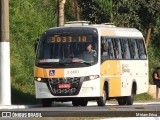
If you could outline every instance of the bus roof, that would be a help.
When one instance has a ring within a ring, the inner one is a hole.
[[[56,27],[48,29],[46,32],[51,32],[66,33],[70,32],[74,33],[73,32],[77,33],[80,32],[84,33],[88,34],[86,33],[91,33],[97,31],[98,34],[102,36],[115,37],[128,37],[143,38],[143,35],[142,34],[138,29],[134,28],[125,28],[112,26],[104,25],[90,25],[78,26],[80,25],[76,26],[77,25],[73,26],[74,25],[70,26]]]

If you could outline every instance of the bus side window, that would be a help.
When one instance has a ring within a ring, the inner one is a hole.
[[[122,58],[125,59],[130,59],[130,53],[129,49],[128,40],[127,39],[123,39],[121,40],[122,44],[121,42],[122,50]]]
[[[131,59],[139,59],[138,52],[137,43],[136,45],[136,40],[135,39],[131,39],[129,43],[130,43],[129,46],[130,44],[130,49]]]
[[[116,38],[115,40],[114,38],[114,49],[115,55],[115,59],[122,59],[122,55],[121,48],[120,39]]]
[[[114,59],[115,58],[114,55],[114,51],[112,39],[108,38],[106,40],[108,43],[108,54],[110,59]]]
[[[137,42],[138,50],[139,58],[142,59],[146,59],[146,55],[144,43],[142,39],[138,39],[136,40]]]
[[[114,59],[115,58],[114,55],[113,43],[111,39],[112,38],[104,38],[106,39],[102,39],[101,46],[101,53],[102,61],[109,59]]]
[[[107,51],[104,49],[105,42],[105,38],[103,37],[101,37],[101,55],[103,55],[103,52]]]

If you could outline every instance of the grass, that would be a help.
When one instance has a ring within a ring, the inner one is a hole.
[[[153,100],[153,97],[147,93],[141,93],[143,94],[136,95],[134,99],[136,101],[146,101]]]
[[[56,18],[53,14],[52,8],[54,6],[48,3],[52,3],[53,0],[24,0],[26,1],[19,0],[15,0],[13,1],[9,1],[10,13],[10,30],[11,60],[11,79],[12,93],[11,91],[12,97],[12,104],[27,104],[36,103],[39,101],[35,100],[35,91],[33,75],[34,57],[34,46],[35,40],[41,36],[42,32],[44,32],[47,28],[52,27],[56,25]]]

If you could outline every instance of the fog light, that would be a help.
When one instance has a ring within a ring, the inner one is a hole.
[[[40,82],[41,80],[41,78],[36,78],[38,79],[36,80]]]

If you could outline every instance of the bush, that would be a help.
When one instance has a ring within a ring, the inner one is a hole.
[[[53,16],[53,5],[49,3],[53,3],[53,0],[16,0],[12,1],[12,0],[10,2],[10,34],[11,54],[11,75],[12,95],[12,103],[31,103],[33,102],[35,97],[34,86],[33,72],[34,60],[34,46],[35,40],[41,36],[42,32],[43,32],[47,29],[56,25],[56,18],[54,14]],[[31,97],[30,99],[27,97]]]

